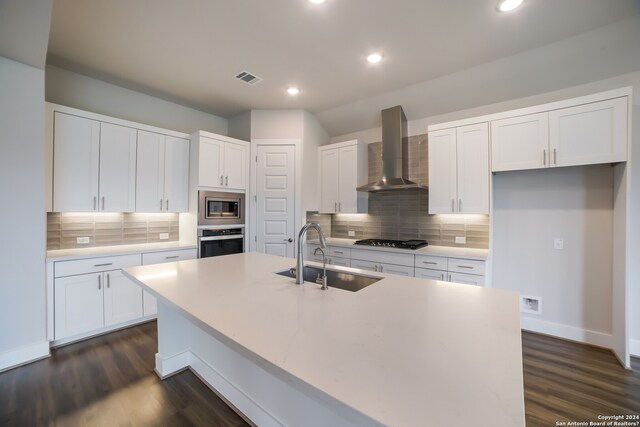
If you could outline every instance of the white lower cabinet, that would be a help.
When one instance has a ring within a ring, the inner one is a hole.
[[[421,268],[415,268],[415,277],[420,278],[435,280],[445,281],[446,272],[437,270]]]
[[[92,273],[55,279],[55,295],[54,299],[55,321],[55,336],[56,340],[102,328],[104,324],[104,314],[102,280],[102,273]]]
[[[346,258],[338,257],[329,257],[327,260],[327,264],[345,267],[350,267],[351,265],[350,259]]]
[[[414,266],[406,266],[384,263],[373,262],[373,261],[351,259],[351,267],[369,271],[412,277],[414,276]]]
[[[104,320],[105,326],[109,326],[125,322],[139,318],[143,316],[142,299],[142,290],[139,286],[124,275],[121,270],[116,270],[103,273],[105,286],[104,291]]]
[[[484,276],[470,274],[458,273],[449,273],[448,276],[449,280],[447,281],[454,283],[459,283],[463,284],[480,286],[484,286],[485,283]]]
[[[143,254],[142,257],[142,265],[159,264],[197,258],[197,249],[184,249],[182,250],[178,250],[158,252]],[[145,290],[143,290],[142,299],[143,315],[144,317],[156,315],[157,313],[157,299]]]

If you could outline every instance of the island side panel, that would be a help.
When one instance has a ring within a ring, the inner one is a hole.
[[[192,324],[174,309],[166,305],[164,302],[158,301],[157,326],[158,324],[158,352],[156,355],[156,364],[155,371],[162,380],[181,371],[189,367],[191,359],[190,347]]]

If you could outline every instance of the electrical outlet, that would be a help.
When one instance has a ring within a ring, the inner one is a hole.
[[[564,248],[564,240],[561,238],[555,238],[554,241],[554,249],[557,250],[563,250]]]
[[[466,244],[466,238],[465,236],[459,237],[461,236],[456,236],[455,239],[455,243],[458,244]]]
[[[159,239],[162,240],[168,240],[169,238],[169,233],[160,233],[159,235]]]
[[[542,314],[542,298],[540,297],[528,296],[522,295],[521,298],[520,311],[524,313],[528,313],[540,315]]]
[[[79,244],[89,244],[90,242],[90,237],[77,237],[76,241],[78,245]]]
[[[349,230],[348,232],[348,236],[351,237],[355,237],[355,231],[353,231]]]

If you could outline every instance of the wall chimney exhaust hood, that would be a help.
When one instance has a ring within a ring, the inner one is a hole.
[[[382,176],[380,180],[373,182],[357,188],[357,191],[366,192],[418,189],[427,190],[428,188],[417,183],[413,182],[408,179],[408,151],[407,120],[405,115],[401,106],[389,108],[381,111],[382,121]]]

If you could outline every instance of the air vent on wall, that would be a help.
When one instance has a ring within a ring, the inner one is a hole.
[[[249,85],[254,85],[258,83],[263,80],[263,79],[250,73],[246,71],[243,71],[239,73],[234,77]]]

